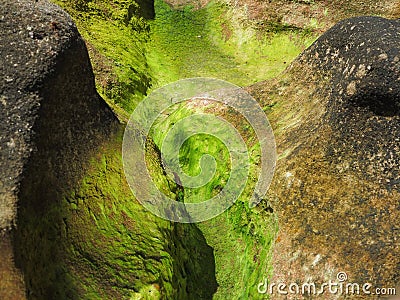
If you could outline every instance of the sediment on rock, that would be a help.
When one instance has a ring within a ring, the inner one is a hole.
[[[398,79],[400,75],[400,21],[375,17],[360,17],[341,21],[323,35],[292,64],[290,68],[273,82],[255,85],[251,89],[253,94],[266,104],[273,103],[269,117],[275,130],[280,158],[278,162],[275,179],[270,189],[270,196],[273,200],[273,208],[279,215],[280,231],[275,248],[274,263],[275,273],[273,282],[314,282],[320,285],[330,279],[335,281],[337,272],[347,272],[348,282],[361,283],[370,282],[374,287],[395,287],[400,281],[400,253],[398,237],[400,230],[399,216],[400,209],[398,200],[400,195],[399,170],[400,129],[399,125],[400,87]]]

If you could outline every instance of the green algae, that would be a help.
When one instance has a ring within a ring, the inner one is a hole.
[[[30,198],[32,205],[26,204],[21,211],[17,244],[21,256],[26,256],[23,270],[27,281],[29,299],[210,299],[216,290],[215,269],[212,247],[208,246],[200,230],[193,224],[175,224],[159,218],[147,211],[134,197],[125,179],[122,164],[121,141],[122,133],[98,150],[98,154],[90,160],[84,177],[79,185],[59,199],[53,196],[40,213]],[[153,179],[162,186],[172,186],[162,172],[157,149],[150,144],[148,158],[149,167],[159,175]],[[168,189],[163,189],[172,198],[177,197]],[[32,198],[28,188],[26,197]]]
[[[243,192],[233,206],[220,216],[198,224],[199,228],[204,235],[207,242],[214,250],[216,279],[219,285],[217,292],[213,295],[213,299],[254,299],[263,298],[258,294],[257,286],[265,277],[270,276],[272,271],[270,265],[271,251],[277,230],[277,220],[267,205],[267,201],[263,201],[259,208],[250,209],[248,204],[253,192],[257,177],[260,154],[259,144],[254,138],[254,133],[245,120],[237,116],[235,118],[238,130],[245,139],[249,150],[251,165],[248,183]],[[195,135],[188,139],[183,144],[180,150],[180,167],[189,175],[196,176],[199,172],[200,158],[204,155],[211,155],[216,161],[216,170],[212,179],[204,185],[197,188],[184,188],[184,202],[200,202],[209,199],[224,188],[230,169],[230,157],[223,143],[203,133]],[[166,114],[159,118],[152,129],[153,139],[160,149],[167,134],[176,123],[192,115],[209,111],[211,107],[216,115],[225,115],[224,107],[214,104],[207,106],[197,106],[193,108],[191,103],[187,102],[174,108],[172,114]],[[194,123],[190,123],[185,130],[191,131]]]
[[[95,52],[90,52],[96,78],[96,86],[98,91],[103,97],[119,115],[123,120],[133,110],[137,103],[143,99],[152,84],[152,75],[149,69],[146,57],[145,43],[148,39],[149,29],[145,19],[137,14],[130,14],[131,7],[137,7],[137,3],[133,0],[115,1],[77,1],[83,3],[79,4],[74,1],[53,0],[56,3],[63,7],[74,19],[81,34],[90,46],[94,48]]]
[[[249,124],[233,117],[250,150],[250,176],[244,191],[236,203],[222,215],[197,225],[187,224],[172,224],[147,212],[134,197],[125,181],[121,161],[120,138],[106,146],[91,163],[91,167],[79,186],[62,200],[62,218],[58,204],[46,213],[49,221],[35,224],[38,236],[47,230],[46,225],[57,223],[64,234],[60,242],[63,255],[54,267],[47,266],[53,274],[62,271],[67,283],[51,287],[60,299],[67,298],[102,299],[107,298],[138,299],[253,299],[263,298],[257,292],[257,284],[271,273],[271,250],[277,229],[276,219],[265,198],[256,209],[249,209],[248,203],[257,178],[257,167],[260,150]],[[67,1],[55,0],[73,16],[81,33],[88,43],[95,74],[98,92],[103,96],[122,120],[126,120],[137,104],[153,89],[181,78],[201,76],[224,79],[243,86],[275,76],[315,38],[287,28],[261,33],[224,2],[211,2],[205,7],[196,10],[188,6],[175,10],[160,0],[155,1],[155,19],[150,21],[129,12],[129,6],[136,5],[134,1]],[[164,172],[156,153],[165,132],[171,128],[171,124],[193,113],[192,109],[182,106],[168,118],[158,120],[151,135],[156,145],[147,157],[148,167],[156,184],[163,192],[180,201],[201,201],[214,195],[224,187],[230,170],[228,154],[217,140],[200,135],[186,141],[180,151],[180,163],[187,174],[196,175],[199,171],[199,158],[205,153],[217,158],[216,175],[208,184],[199,188],[180,190]],[[49,280],[58,282],[54,275],[41,278],[32,286],[39,287]],[[42,237],[36,236],[33,241],[41,241]],[[43,253],[52,253],[51,246]]]
[[[126,119],[140,101],[153,89],[182,78],[195,77],[213,77],[229,81],[240,86],[244,86],[276,76],[307,46],[316,38],[312,35],[284,28],[270,32],[260,33],[254,25],[245,21],[239,12],[222,2],[212,1],[206,7],[198,9],[188,6],[175,10],[161,0],[155,0],[155,20],[147,20],[140,16],[128,14],[129,7],[137,4],[132,0],[104,2],[100,0],[88,1],[84,7],[73,2],[54,0],[72,15],[81,33],[89,45],[94,47],[95,51],[89,49],[96,77],[96,85],[99,92],[119,115],[121,119]]]
[[[124,178],[122,167],[120,144],[116,143],[116,148],[110,147],[100,160],[92,162],[93,170],[86,178],[78,194],[81,202],[80,209],[73,212],[70,217],[72,222],[69,236],[75,249],[80,246],[79,251],[75,251],[73,266],[79,269],[73,273],[75,279],[79,278],[86,295],[97,295],[101,298],[119,293],[122,298],[145,299],[205,299],[210,297],[216,285],[214,275],[213,258],[212,249],[206,244],[201,232],[193,225],[174,224],[159,218],[146,211],[133,196]],[[153,170],[158,170],[159,175],[153,179],[163,187],[171,185],[162,174],[155,148],[148,166]],[[169,192],[170,197],[175,198],[175,195]]]
[[[147,44],[147,57],[157,87],[183,78],[198,77],[213,77],[225,80],[241,86],[245,86],[259,81],[274,77],[286,68],[286,64],[293,60],[301,51],[313,41],[314,37],[289,30],[276,30],[272,33],[260,34],[253,25],[243,19],[240,13],[223,2],[211,1],[205,7],[198,9],[188,6],[178,9],[172,8],[161,0],[155,0],[156,18],[150,22],[150,40]]]

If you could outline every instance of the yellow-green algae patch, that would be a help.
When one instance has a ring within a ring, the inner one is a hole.
[[[263,279],[271,275],[271,251],[277,230],[277,222],[266,197],[257,207],[250,209],[249,204],[257,179],[260,161],[260,152],[259,145],[252,128],[242,116],[221,104],[213,103],[206,105],[196,105],[196,100],[186,102],[175,107],[173,113],[162,115],[157,121],[152,129],[153,137],[156,144],[160,146],[169,130],[181,120],[195,114],[202,113],[210,113],[224,118],[234,124],[240,134],[244,139],[248,149],[250,158],[250,172],[246,187],[234,205],[221,215],[212,219],[198,224],[208,244],[214,249],[215,263],[215,275],[219,286],[212,299],[259,299],[265,296],[258,294],[257,286]],[[202,155],[210,155],[216,159],[216,171],[213,178],[207,184],[197,188],[184,189],[184,201],[188,200],[198,202],[205,201],[221,191],[224,187],[226,182],[226,175],[229,171],[229,153],[220,142],[206,134],[197,134],[186,140],[180,150],[180,166],[188,174],[197,174],[199,170],[199,162]],[[191,123],[186,130],[191,131]]]
[[[47,209],[38,216],[34,206],[26,205],[21,212],[19,228],[18,247],[24,256],[29,256],[24,267],[25,277],[29,279],[27,286],[32,299],[209,299],[215,291],[216,287],[213,252],[196,226],[191,224],[175,224],[159,218],[144,209],[133,195],[126,182],[122,166],[121,151],[122,133],[99,149],[99,154],[91,159],[88,170],[78,186],[60,200],[54,199],[53,203],[46,203]],[[153,144],[148,147],[148,165],[157,175],[152,179],[165,188],[170,186],[160,167],[159,154]],[[164,192],[174,199],[175,195],[166,188]]]

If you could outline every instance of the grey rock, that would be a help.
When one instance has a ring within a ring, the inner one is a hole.
[[[31,187],[39,186],[47,178],[53,179],[45,184],[54,184],[55,193],[60,192],[78,178],[87,159],[100,144],[113,130],[118,122],[110,109],[95,90],[94,77],[85,45],[71,18],[57,6],[46,1],[3,0],[0,6],[0,171],[0,228],[6,228],[14,225],[21,183],[29,177]],[[35,178],[28,174],[28,169],[34,170]]]

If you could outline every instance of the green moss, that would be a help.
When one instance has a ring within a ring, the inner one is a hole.
[[[248,204],[254,188],[257,176],[260,152],[259,145],[254,138],[254,133],[245,120],[234,116],[238,130],[245,139],[249,150],[251,166],[248,182],[242,194],[235,204],[226,212],[215,218],[198,225],[204,235],[208,245],[214,249],[215,257],[215,274],[219,287],[212,299],[256,299],[263,298],[258,294],[257,286],[265,277],[270,275],[272,271],[270,262],[272,245],[277,231],[277,224],[275,216],[267,205],[267,200],[263,201],[259,208],[250,209]],[[207,200],[224,188],[230,169],[230,156],[225,146],[215,138],[205,134],[198,134],[186,140],[180,150],[180,166],[187,175],[194,176],[199,174],[200,158],[207,153],[216,159],[216,170],[212,179],[203,186],[184,190],[184,202],[197,202]],[[168,132],[182,120],[194,114],[207,111],[212,107],[214,111],[221,110],[219,114],[224,114],[223,109],[214,103],[207,107],[198,107],[192,108],[190,104],[185,103],[174,107],[171,114],[166,114],[159,118],[152,129],[153,138],[156,144],[161,148]],[[199,128],[192,120],[188,125],[179,128],[190,132],[193,128]],[[166,151],[170,151],[167,146]]]
[[[213,77],[226,80],[238,85],[243,86],[275,76],[281,72],[314,38],[310,36],[304,36],[298,31],[282,29],[267,35],[262,35],[243,19],[241,19],[238,12],[221,2],[212,1],[206,7],[196,10],[189,6],[176,10],[172,8],[161,0],[155,0],[156,19],[150,22],[150,41],[147,45],[147,57],[158,86],[183,78],[203,76],[204,77]]]
[[[136,2],[132,0],[106,2],[101,0],[85,1],[73,1],[53,0],[68,11],[74,18],[82,35],[95,50],[90,52],[96,76],[96,84],[99,92],[122,118],[126,119],[138,103],[152,89],[182,78],[202,76],[219,78],[243,86],[275,76],[283,70],[291,60],[313,41],[314,37],[310,35],[305,35],[299,29],[270,27],[262,34],[247,20],[243,17],[243,12],[222,2],[212,1],[206,7],[196,10],[189,6],[179,9],[174,9],[161,0],[155,0],[155,9],[156,15],[154,20],[146,20],[138,15]]]
[[[74,269],[73,277],[79,280],[87,298],[91,295],[99,295],[101,299],[119,294],[122,298],[145,299],[208,299],[213,292],[214,269],[212,255],[212,249],[208,247],[200,231],[193,225],[174,224],[159,218],[144,209],[133,196],[124,179],[119,141],[116,145],[107,148],[102,157],[95,159],[92,163],[93,169],[85,179],[79,191],[73,195],[72,200],[67,198],[66,202],[75,202],[79,199],[78,210],[72,210],[67,221],[71,223],[68,235],[75,250],[72,257]],[[157,151],[150,146],[149,169],[158,170],[155,182],[164,187],[170,186],[160,168]],[[169,196],[173,198],[176,196],[169,191]],[[195,256],[195,250],[201,252]]]
[[[103,1],[99,0],[87,1],[78,0],[70,2],[63,0],[53,0],[68,11],[76,22],[80,32],[86,41],[95,48],[96,53],[90,52],[96,77],[96,85],[99,92],[118,113],[124,118],[134,109],[137,103],[143,99],[152,84],[152,76],[149,70],[146,58],[145,43],[148,39],[148,27],[144,18],[134,13],[138,5],[134,0],[114,1]]]
[[[250,156],[250,172],[245,189],[238,201],[226,212],[218,217],[198,225],[171,224],[148,213],[132,195],[124,179],[121,162],[120,141],[109,145],[92,163],[92,169],[85,177],[78,188],[63,200],[63,229],[67,238],[67,261],[62,260],[61,269],[75,288],[66,289],[64,284],[55,289],[70,291],[88,299],[118,298],[149,299],[258,299],[257,286],[270,272],[270,252],[277,228],[276,220],[265,198],[256,209],[249,210],[248,204],[257,176],[260,148],[249,125],[234,116],[231,121],[237,124],[241,135],[245,137]],[[118,113],[121,119],[127,119],[139,101],[153,89],[181,78],[201,76],[224,79],[241,86],[275,77],[315,38],[304,31],[271,23],[262,32],[248,20],[242,10],[214,0],[203,8],[196,10],[189,6],[175,10],[161,0],[155,0],[155,20],[145,20],[131,9],[138,5],[132,0],[119,1],[83,0],[68,1],[54,0],[71,13],[88,44],[95,71],[98,91]],[[187,175],[199,174],[199,159],[204,153],[216,157],[216,173],[210,182],[200,188],[180,190],[164,175],[154,146],[147,157],[150,172],[161,190],[180,201],[202,201],[215,194],[225,186],[231,166],[228,159],[228,152],[220,142],[205,135],[198,135],[187,140],[179,151],[180,163]],[[172,124],[192,114],[193,110],[181,105],[167,118],[158,120],[152,131],[152,139],[159,146]],[[47,222],[36,224],[35,241],[41,240],[40,235],[55,221],[50,209]],[[274,116],[275,104],[266,103],[265,109]],[[44,280],[55,280],[49,276]],[[50,253],[50,246],[44,253]]]
[[[114,63],[114,73],[117,80],[107,82],[106,85],[100,88],[101,94],[128,112],[132,112],[135,106],[147,93],[152,81],[151,75],[147,69],[147,63],[144,54],[141,35],[131,28],[120,24],[114,24],[102,19],[94,19],[94,21],[87,26],[84,37],[92,43],[94,47]]]
[[[72,257],[74,269],[73,276],[79,280],[87,298],[97,294],[101,298],[114,293],[126,297],[138,292],[146,286],[158,282],[161,286],[172,279],[165,275],[165,281],[159,281],[164,268],[161,263],[166,260],[171,260],[170,255],[165,251],[161,233],[158,227],[168,229],[169,225],[146,212],[132,195],[124,180],[124,176],[121,167],[121,152],[111,146],[101,158],[92,161],[92,171],[87,175],[78,191],[66,199],[67,203],[78,202],[78,208],[71,211],[67,220],[70,225],[68,235],[74,248],[74,256]]]
[[[175,224],[159,218],[147,211],[135,198],[125,180],[122,165],[121,150],[122,134],[102,147],[97,156],[92,158],[84,177],[79,185],[61,198],[51,197],[49,202],[41,203],[47,208],[38,213],[37,204],[40,198],[36,199],[29,187],[23,190],[28,200],[21,211],[16,245],[20,253],[19,261],[24,261],[24,273],[28,283],[28,294],[31,299],[210,299],[216,288],[213,252],[196,226],[192,224]],[[165,188],[171,185],[163,174],[157,149],[151,143],[148,148],[148,165],[155,173],[154,181]],[[176,195],[164,188],[164,192],[174,199]]]

